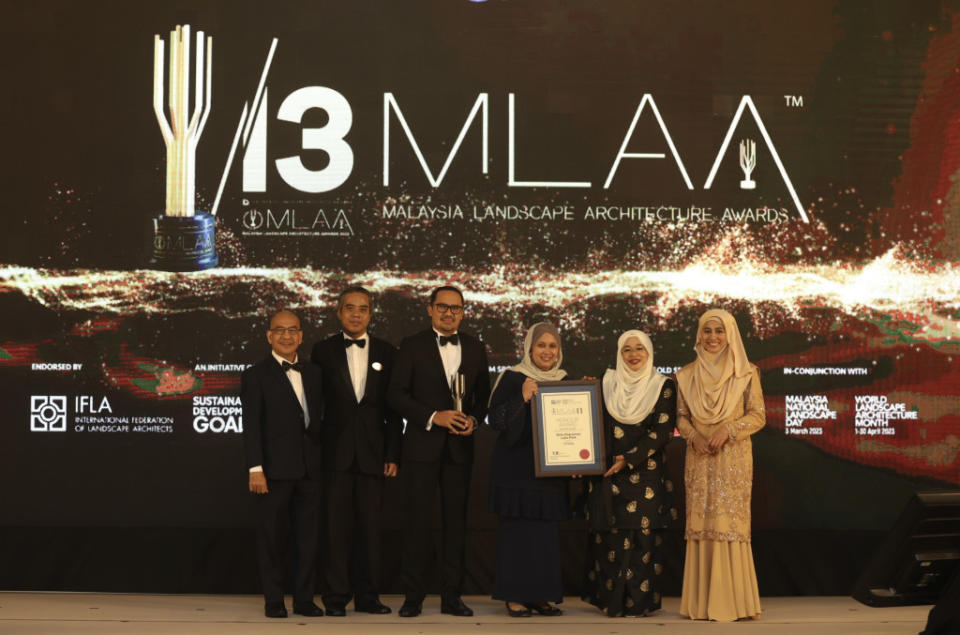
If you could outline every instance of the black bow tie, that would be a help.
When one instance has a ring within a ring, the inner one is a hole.
[[[345,348],[349,348],[351,345],[355,345],[359,348],[364,348],[366,343],[366,339],[360,339],[344,338],[344,342]]]
[[[457,334],[455,334],[448,336],[438,336],[438,341],[440,346],[444,346],[448,344],[457,345],[459,344],[459,338]]]
[[[301,372],[303,366],[301,362],[291,363],[284,360],[281,364],[283,372],[286,372],[292,369],[298,372]]]

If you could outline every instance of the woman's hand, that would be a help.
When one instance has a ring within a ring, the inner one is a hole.
[[[693,436],[692,445],[695,452],[699,454],[709,454],[713,453],[709,445],[709,441],[698,433]]]
[[[625,468],[626,464],[625,458],[624,454],[615,456],[615,461],[613,465],[604,473],[603,477],[607,478],[621,471]]]
[[[711,453],[715,453],[721,450],[721,449],[729,439],[729,433],[725,425],[720,425],[711,436],[708,443],[709,447]]]
[[[532,397],[537,394],[538,388],[536,381],[531,378],[527,377],[524,381],[522,388],[522,395],[525,402],[529,402]]]

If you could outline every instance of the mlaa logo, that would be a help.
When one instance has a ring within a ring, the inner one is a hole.
[[[30,427],[31,431],[56,432],[65,432],[67,425],[67,396],[43,396],[33,395],[31,399],[31,412]]]
[[[277,232],[282,235],[353,236],[354,230],[344,209],[338,209],[334,217],[332,209],[329,216],[323,208],[315,212],[289,208],[277,209],[267,208],[263,210],[251,208],[243,213],[242,224],[245,234],[257,235],[263,232]],[[244,207],[251,202],[247,199],[243,199]],[[333,216],[332,222],[329,217]]]

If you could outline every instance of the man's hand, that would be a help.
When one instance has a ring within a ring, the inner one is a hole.
[[[398,463],[388,462],[384,464],[384,476],[389,478],[396,477],[398,473]]]
[[[249,491],[256,494],[264,494],[268,493],[268,487],[264,472],[260,471],[255,471],[249,473]]]
[[[725,426],[721,424],[716,430],[710,438],[708,443],[711,453],[715,453],[721,450],[721,449],[729,439],[729,433]]]
[[[521,389],[524,402],[528,402],[538,393],[538,387],[536,381],[531,378],[527,377],[524,381]]]
[[[468,428],[459,432],[460,435],[465,436],[470,436],[475,432],[476,428],[476,423],[475,419],[471,416],[467,416],[468,422]]]
[[[460,411],[452,410],[446,410],[442,411],[437,411],[433,419],[433,424],[446,428],[452,434],[471,434],[473,426],[472,422],[469,417]]]

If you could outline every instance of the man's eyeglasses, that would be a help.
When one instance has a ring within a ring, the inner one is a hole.
[[[302,331],[299,327],[275,327],[268,330],[272,333],[278,336],[280,336],[285,334],[295,336]]]
[[[437,303],[433,306],[441,313],[445,313],[449,312],[454,315],[461,314],[464,308],[462,305],[450,305],[442,303]]]

